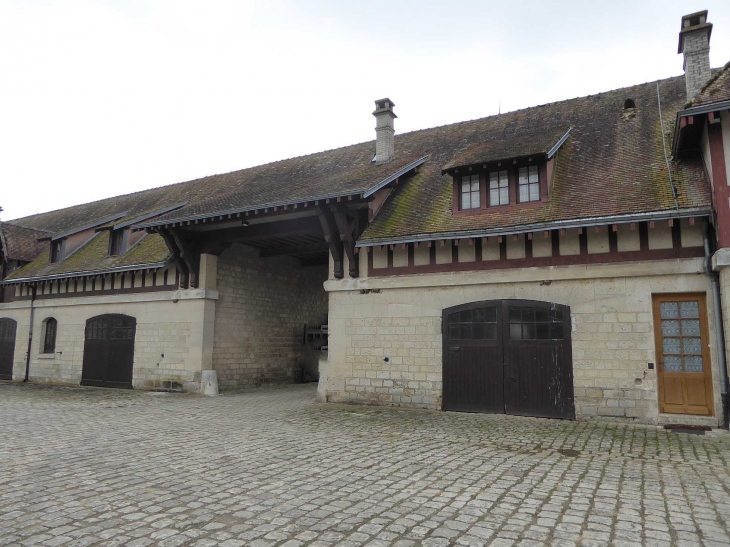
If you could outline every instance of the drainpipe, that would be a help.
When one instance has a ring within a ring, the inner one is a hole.
[[[30,304],[30,321],[29,330],[28,347],[26,359],[26,366],[25,373],[24,382],[28,382],[29,378],[30,363],[31,355],[33,333],[34,313],[34,303],[36,296],[36,287],[35,283],[32,287],[32,292]]]
[[[703,227],[703,241],[705,254],[704,263],[704,267],[705,273],[709,276],[711,283],[715,333],[717,344],[718,361],[720,372],[721,397],[724,428],[729,429],[728,416],[728,380],[726,364],[725,342],[722,311],[721,304],[721,297],[718,274],[712,270],[712,255],[709,234],[708,223],[706,222]]]

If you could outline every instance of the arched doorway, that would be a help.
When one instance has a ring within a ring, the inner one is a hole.
[[[134,343],[136,327],[136,318],[120,314],[109,314],[91,318],[86,322],[83,364],[81,385],[120,388],[131,388],[134,353]]]
[[[16,337],[17,323],[15,320],[3,317],[0,321],[0,380],[12,380],[14,353]]]
[[[545,302],[522,300],[494,300],[465,304],[443,310],[443,410],[498,413],[571,419],[575,418],[573,388],[570,310],[567,306]]]

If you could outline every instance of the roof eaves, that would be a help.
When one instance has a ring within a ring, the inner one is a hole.
[[[566,132],[547,153],[547,159],[551,159],[560,148],[565,142],[568,138],[573,127],[570,127]]]
[[[113,221],[125,216],[129,213],[126,212],[113,215],[74,229],[58,234],[37,239],[39,241],[46,241],[48,240],[55,241],[69,236]]]
[[[375,238],[357,242],[356,247],[369,247],[390,244],[453,239],[464,239],[502,235],[509,235],[548,230],[559,228],[580,228],[610,224],[625,224],[634,222],[664,220],[681,218],[702,217],[711,215],[711,208],[704,207],[675,210],[677,209],[625,215],[618,215],[603,217],[591,217],[587,218],[545,222],[500,228],[419,234],[386,238]]]
[[[0,281],[0,285],[6,285],[62,279],[72,277],[84,277],[117,273],[127,271],[145,269],[156,269],[166,267],[172,264],[172,259],[168,261],[144,264],[145,263],[97,270],[86,270],[39,276],[34,276],[22,278],[17,278]],[[78,295],[83,297],[83,292]]]
[[[676,156],[678,152],[679,140],[679,135],[681,128],[680,120],[684,117],[700,115],[718,111],[719,110],[730,109],[730,100],[726,100],[724,101],[691,107],[678,111],[676,115],[676,120],[672,145],[672,153]]]
[[[369,197],[377,191],[391,183],[411,170],[423,164],[427,160],[430,155],[426,155],[419,159],[404,167],[380,182],[363,193],[363,198]]]

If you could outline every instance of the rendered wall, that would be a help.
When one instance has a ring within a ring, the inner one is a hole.
[[[706,292],[714,382],[715,416],[720,416],[720,396],[709,279],[702,272],[701,258],[669,261],[596,266],[539,268],[335,280],[325,283],[330,296],[330,335],[328,359],[321,382],[327,400],[373,404],[441,408],[442,376],[442,348],[441,315],[444,308],[475,301],[514,298],[554,302],[571,307],[575,401],[577,418],[606,417],[652,423],[659,422],[656,370],[648,370],[647,363],[656,362],[652,310],[652,293]]]
[[[297,353],[301,348],[304,323],[317,326],[327,321],[327,294],[322,286],[327,277],[327,266],[302,267],[297,260],[285,257],[261,258],[257,249],[241,245],[234,245],[219,257],[217,286],[219,294],[216,310],[215,340],[213,361],[221,389],[273,383],[290,383],[297,377]]]
[[[133,368],[133,387],[138,388],[168,387],[172,381],[183,385],[187,389],[195,389],[201,369],[211,368],[210,349],[212,345],[212,331],[210,327],[214,313],[216,292],[199,289],[125,295],[76,297],[37,300],[34,304],[34,331],[31,353],[29,380],[47,383],[80,384],[82,373],[85,325],[88,319],[102,314],[119,313],[135,317],[137,322]],[[25,374],[30,312],[30,301],[0,304],[0,317],[9,317],[18,321],[14,359],[13,380],[22,380]],[[49,355],[42,354],[43,320],[53,316],[58,322],[55,354]]]

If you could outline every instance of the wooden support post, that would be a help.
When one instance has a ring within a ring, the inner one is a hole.
[[[328,246],[334,262],[334,277],[339,279],[344,277],[343,252],[343,243],[338,232],[336,222],[332,213],[327,207],[317,205],[317,211],[318,217],[322,228],[325,240]]]

